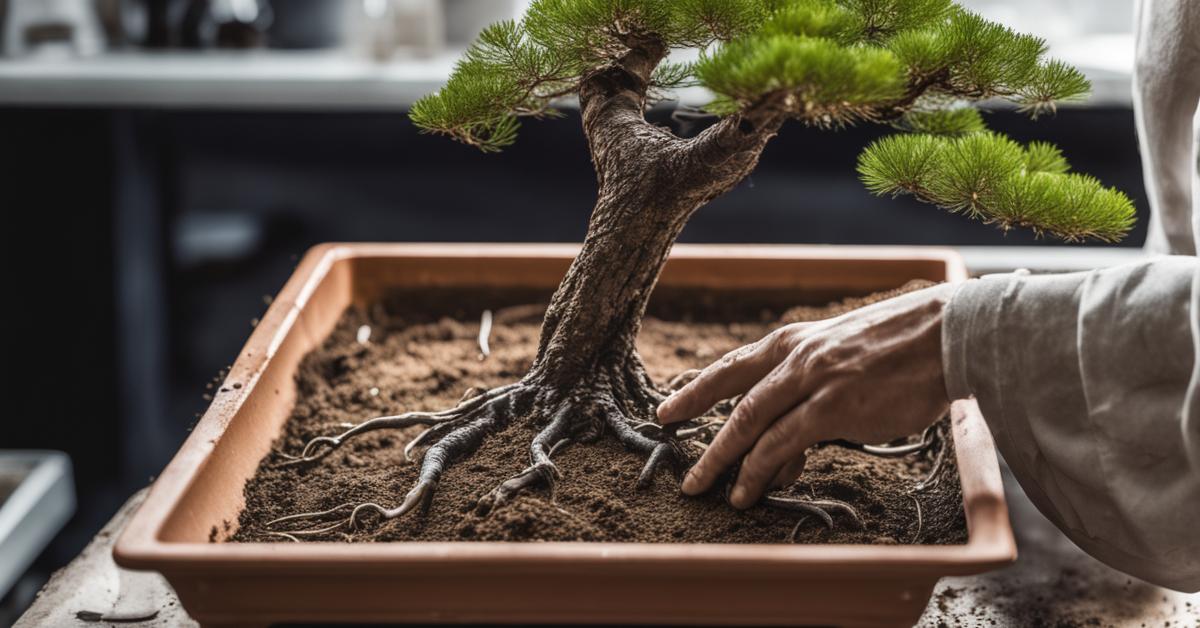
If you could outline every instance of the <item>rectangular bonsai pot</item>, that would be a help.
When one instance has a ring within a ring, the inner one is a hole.
[[[115,560],[124,567],[160,571],[173,586],[186,610],[203,625],[266,625],[274,622],[641,623],[732,625],[768,624],[911,625],[919,617],[939,577],[982,572],[1011,562],[1016,555],[993,444],[973,402],[954,403],[952,424],[970,539],[964,545],[936,546],[428,542],[362,544],[338,543],[209,543],[212,526],[236,525],[244,487],[287,419],[296,396],[293,376],[302,357],[326,338],[347,306],[371,301],[390,289],[452,286],[550,290],[558,283],[579,247],[562,245],[329,244],[310,250],[254,331],[208,411],[157,481],[115,546]],[[659,285],[705,289],[735,297],[739,291],[777,292],[783,303],[813,302],[895,288],[909,280],[960,281],[967,277],[961,258],[950,250],[920,248],[682,245],[675,247]]]

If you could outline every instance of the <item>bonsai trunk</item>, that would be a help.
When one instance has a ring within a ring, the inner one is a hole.
[[[647,401],[642,396],[648,384],[634,345],[647,303],[675,239],[694,208],[673,199],[649,197],[642,194],[603,191],[592,215],[583,246],[554,295],[546,313],[537,357],[525,381],[532,385],[564,390],[582,386],[609,384],[623,389],[612,391],[619,396],[632,395],[635,401]]]
[[[644,120],[645,94],[650,71],[664,54],[649,41],[633,47],[621,64],[594,74],[581,87],[582,121],[599,182],[599,194],[582,248],[553,297],[545,317],[537,356],[525,383],[555,389],[609,385],[616,398],[643,406],[656,398],[635,351],[635,341],[646,306],[673,244],[695,210],[737,185],[756,165],[759,153],[780,122],[765,117],[757,120],[728,118],[694,139],[685,140]]]

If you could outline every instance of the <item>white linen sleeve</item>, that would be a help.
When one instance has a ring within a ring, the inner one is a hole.
[[[1196,237],[1200,230],[1200,194],[1192,190],[1200,190],[1200,166],[1197,162],[1197,147],[1200,143],[1200,129],[1197,105],[1200,100],[1200,3],[1193,0],[1138,0],[1135,9],[1134,109],[1147,197],[1151,210],[1145,247],[1150,253],[1196,255]]]
[[[1034,504],[1086,552],[1121,570],[1166,587],[1189,591],[1200,591],[1200,424],[1197,391],[1197,316],[1200,312],[1200,260],[1190,257],[1162,257],[1148,261],[1083,273],[1056,275],[1004,275],[969,281],[960,288],[948,304],[943,325],[944,370],[950,399],[975,396],[1002,454]]]

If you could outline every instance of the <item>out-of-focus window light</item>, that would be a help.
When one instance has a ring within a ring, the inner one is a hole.
[[[991,20],[999,22],[1021,32],[1031,33],[1046,39],[1052,55],[1085,69],[1126,74],[1132,71],[1134,46],[1133,35],[1134,0],[958,0],[960,4]]]

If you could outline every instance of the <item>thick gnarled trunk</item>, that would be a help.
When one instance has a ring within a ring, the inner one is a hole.
[[[695,210],[737,185],[753,168],[763,147],[778,125],[777,121],[724,121],[694,139],[684,139],[646,121],[644,96],[649,69],[658,62],[660,51],[631,52],[627,65],[598,72],[581,89],[582,119],[600,187],[583,246],[552,299],[544,321],[538,355],[526,381],[557,389],[570,388],[588,380],[609,385],[614,396],[642,402],[649,384],[634,347],[642,316],[673,244]]]
[[[639,193],[602,194],[593,212],[584,244],[557,290],[547,311],[538,356],[531,373],[545,383],[566,384],[565,378],[574,378],[600,367],[622,368],[632,359],[635,338],[650,295],[675,240],[694,208],[675,199],[656,198]]]

